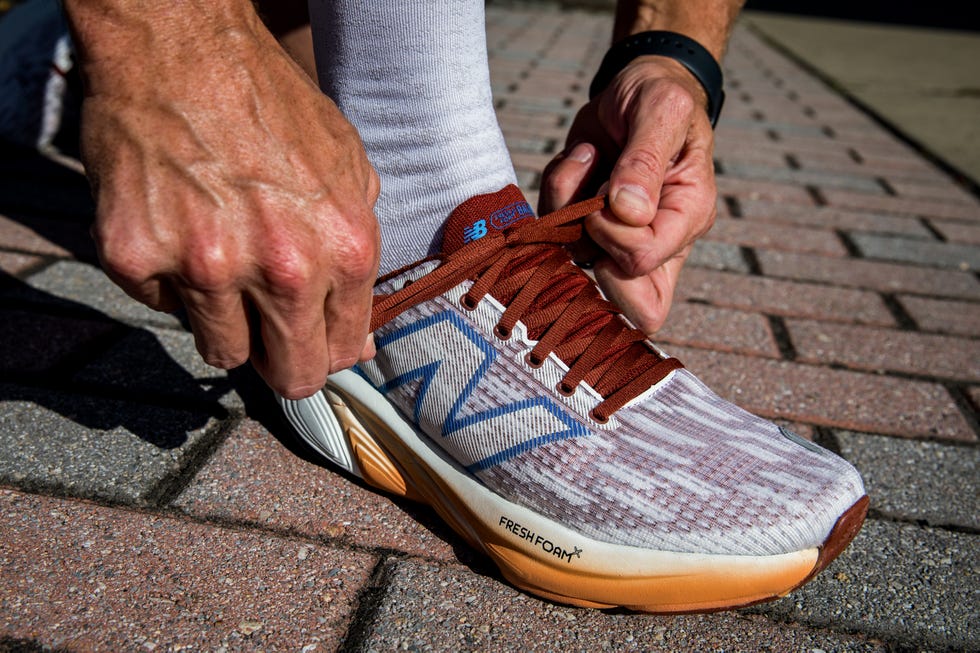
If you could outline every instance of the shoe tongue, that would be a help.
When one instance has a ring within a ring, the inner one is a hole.
[[[468,243],[483,237],[495,231],[501,231],[525,219],[535,219],[535,213],[516,185],[509,185],[496,192],[474,196],[458,206],[449,217],[446,223],[443,237],[442,252],[446,254],[453,253]]]

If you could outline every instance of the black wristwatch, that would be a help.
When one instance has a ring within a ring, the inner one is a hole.
[[[667,31],[646,31],[626,37],[613,45],[605,56],[590,86],[590,98],[594,97],[604,90],[615,76],[635,58],[647,55],[657,55],[672,58],[686,67],[700,83],[706,92],[708,99],[707,111],[712,127],[716,125],[724,101],[723,78],[721,67],[708,50],[696,41],[684,35]]]

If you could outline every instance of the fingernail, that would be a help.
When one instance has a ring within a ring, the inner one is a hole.
[[[644,189],[638,186],[622,186],[617,192],[612,201],[634,211],[645,214],[649,212],[649,199]]]
[[[592,148],[582,142],[573,148],[568,154],[568,158],[574,161],[582,163],[588,163],[592,160],[593,156]]]

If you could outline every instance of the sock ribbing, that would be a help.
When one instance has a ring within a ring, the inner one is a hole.
[[[455,207],[472,196],[492,192],[517,181],[493,108],[487,59],[483,0],[377,2],[372,0],[311,1],[310,6],[321,86],[359,131],[370,160],[381,177],[381,195],[375,209],[382,231],[381,274],[428,255],[438,247],[443,223]]]

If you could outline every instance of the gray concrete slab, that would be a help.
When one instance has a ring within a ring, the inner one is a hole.
[[[842,455],[860,470],[870,497],[872,510],[890,517],[910,521],[923,521],[931,525],[980,529],[980,488],[978,484],[980,465],[980,449],[969,446],[961,446],[847,432],[836,433]]]
[[[87,306],[115,319],[131,325],[141,325],[145,324],[175,328],[180,326],[178,319],[172,315],[152,310],[127,295],[107,277],[103,271],[89,264],[72,261],[60,261],[26,279],[29,287],[18,286],[0,291],[0,297],[5,296],[14,299],[48,303],[54,306],[73,308]]]
[[[377,653],[396,650],[423,651],[746,651],[885,651],[885,645],[863,637],[801,626],[789,626],[762,616],[735,612],[700,615],[664,616],[605,612],[561,606],[530,597],[495,579],[476,574],[468,568],[409,560],[390,560],[384,577],[385,586],[377,597],[371,617],[352,634],[357,650]]]
[[[192,400],[196,403],[216,402],[227,409],[237,409],[243,406],[243,400],[233,388],[227,372],[207,365],[197,351],[192,333],[182,331],[150,327],[145,329],[133,329],[101,357],[92,362],[76,374],[73,381],[114,390],[125,390],[127,394],[143,393],[151,397],[167,397]]]
[[[191,453],[218,423],[218,417],[201,412],[130,403],[112,399],[2,384],[0,388],[0,482],[30,489],[47,489],[78,496],[130,503],[143,503],[152,499],[151,492],[167,479],[179,473]]]
[[[703,239],[695,242],[685,265],[700,267],[716,270],[747,273],[749,269],[739,246],[734,244]]]
[[[808,584],[780,601],[750,609],[760,614],[810,626],[859,633],[893,643],[909,650],[977,649],[980,645],[980,628],[977,617],[978,595],[980,591],[980,551],[974,535],[881,520],[869,520],[849,548],[821,574]]]
[[[743,21],[801,59],[905,133],[976,181],[980,179],[980,76],[980,34],[805,17],[796,17],[758,12],[744,12]]]
[[[966,271],[980,269],[980,247],[946,242],[915,240],[899,237],[859,233],[855,233],[850,235],[855,244],[864,256],[868,258],[950,268]]]

